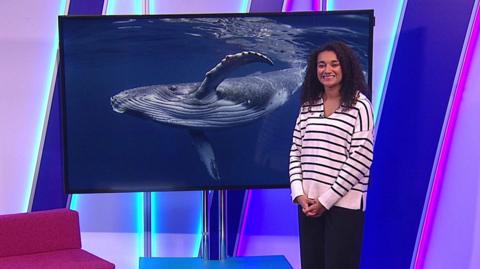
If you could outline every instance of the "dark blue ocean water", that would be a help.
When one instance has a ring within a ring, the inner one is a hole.
[[[288,162],[292,131],[299,107],[299,92],[290,98],[282,107],[260,119],[242,126],[204,131],[213,146],[221,181],[212,179],[200,159],[187,128],[171,127],[152,120],[114,112],[110,104],[110,98],[122,91],[141,86],[202,81],[206,72],[215,66],[226,55],[248,50],[263,53],[275,61],[273,66],[253,64],[242,67],[231,76],[242,76],[256,72],[266,72],[304,65],[306,57],[313,49],[330,40],[342,40],[352,46],[358,54],[367,74],[370,38],[369,34],[370,24],[368,15],[333,15],[291,14],[287,16],[250,17],[169,17],[153,17],[149,16],[66,18],[61,23],[61,37],[64,72],[66,170],[69,188],[75,192],[128,191],[144,191],[236,187],[254,187],[288,186]]]

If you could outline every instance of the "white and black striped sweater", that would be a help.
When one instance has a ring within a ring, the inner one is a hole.
[[[329,210],[333,205],[351,209],[360,209],[365,210],[367,189],[369,181],[369,172],[373,157],[373,112],[371,103],[363,94],[359,94],[357,101],[352,109],[345,110],[342,106],[328,117],[324,117],[324,108],[322,98],[308,109],[307,105],[302,106],[301,110],[296,122],[290,156],[290,166],[289,171],[292,196],[292,200],[303,194],[310,198],[317,199]]]

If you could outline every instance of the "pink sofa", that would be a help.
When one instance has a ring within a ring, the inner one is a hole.
[[[78,212],[66,209],[57,209],[28,213],[24,213],[5,215],[0,216],[0,269],[24,269],[28,268],[49,269],[108,269],[115,268],[115,265],[92,254],[86,251],[81,249],[81,243]]]

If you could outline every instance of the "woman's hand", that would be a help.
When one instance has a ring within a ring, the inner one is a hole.
[[[309,217],[320,217],[326,210],[326,208],[316,199],[308,199],[312,202],[306,210],[304,208],[304,213]]]
[[[294,201],[294,202],[298,204],[302,207],[302,211],[305,213],[308,209],[309,207],[313,202],[313,200],[308,198],[304,195],[299,195],[301,196],[296,197]]]

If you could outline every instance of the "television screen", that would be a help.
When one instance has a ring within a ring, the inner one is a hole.
[[[292,134],[299,107],[299,100],[307,57],[316,48],[329,41],[340,40],[350,45],[360,58],[367,81],[371,81],[373,10],[356,11],[284,13],[266,14],[232,14],[145,16],[63,16],[59,18],[62,80],[62,106],[65,185],[68,193],[158,191],[242,188],[276,188],[289,186],[288,168]]]

